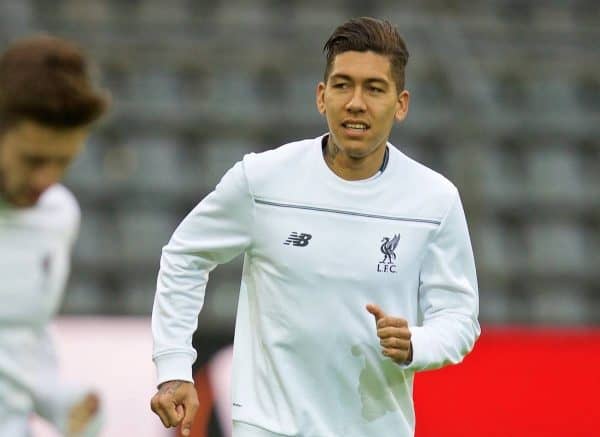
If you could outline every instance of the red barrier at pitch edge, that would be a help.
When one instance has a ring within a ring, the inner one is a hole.
[[[416,437],[591,437],[600,435],[600,329],[483,328],[482,334],[473,351],[461,364],[434,371],[418,373],[415,380],[416,426]]]

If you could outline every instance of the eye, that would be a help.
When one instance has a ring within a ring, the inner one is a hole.
[[[384,91],[383,89],[378,87],[372,86],[371,85],[370,90],[371,92],[376,93],[383,93]]]
[[[344,89],[348,87],[348,84],[344,82],[339,82],[341,83],[337,83],[333,84],[333,88],[340,89]]]

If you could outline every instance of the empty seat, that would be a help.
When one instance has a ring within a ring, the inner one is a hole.
[[[481,159],[478,163],[477,167],[482,193],[485,199],[490,201],[499,205],[517,205],[523,203],[526,198],[526,194],[523,189],[525,182],[521,153],[518,149],[497,147],[490,147],[482,150]]]
[[[67,172],[65,180],[65,184],[77,191],[84,191],[88,193],[98,193],[105,189],[104,159],[104,155],[108,146],[104,138],[99,135],[92,135],[88,141],[86,146],[82,153],[78,155]]]
[[[74,252],[74,258],[75,262],[88,266],[95,266],[99,268],[109,268],[121,262],[120,257],[121,252],[120,239],[111,216],[100,210],[83,210],[81,227],[79,237],[75,245]]]
[[[157,271],[148,271],[148,274],[143,276],[133,275],[124,279],[120,302],[121,302],[123,313],[139,315],[151,315],[156,288]]]
[[[91,0],[63,0],[62,3],[61,19],[70,22],[83,22],[87,25],[92,24],[103,25],[108,23],[111,17],[109,5],[105,1]]]
[[[217,72],[209,79],[208,88],[209,92],[206,98],[207,103],[213,112],[214,116],[219,119],[228,120],[231,124],[263,119],[261,104],[254,89],[252,80],[248,75],[243,72],[227,71]]]
[[[169,105],[176,109],[179,101],[179,84],[178,79],[174,73],[168,68],[162,68],[158,66],[139,68],[133,72],[130,81],[130,95],[134,100],[148,109],[148,105],[156,106],[159,105]]]
[[[157,271],[162,247],[167,244],[179,220],[170,213],[162,210],[132,209],[119,211],[116,218],[116,224],[120,238],[121,248],[120,256],[124,262],[137,267],[146,267],[151,271]]]
[[[501,273],[508,273],[514,270],[515,264],[522,258],[522,254],[514,253],[510,252],[511,246],[509,240],[512,238],[511,231],[501,224],[495,221],[487,221],[474,228],[473,239],[477,264],[481,268],[488,272]]]
[[[88,275],[83,276],[74,272],[73,276],[66,291],[62,305],[61,311],[67,313],[92,314],[105,313],[108,309],[106,303],[110,301],[108,293],[106,293],[101,282],[98,278]]]
[[[547,145],[539,147],[529,151],[527,155],[529,180],[529,188],[534,199],[557,204],[570,205],[580,202],[584,193],[581,181],[581,172],[576,149],[567,147]]]
[[[317,74],[305,74],[292,75],[287,83],[288,93],[288,99],[289,105],[282,110],[283,115],[293,124],[306,123],[318,123],[325,120],[317,110],[315,97],[317,84],[323,80],[322,76]]]
[[[535,272],[540,273],[548,272],[553,273],[581,273],[585,271],[587,261],[585,257],[585,243],[583,230],[574,223],[541,223],[529,225],[526,231],[529,253],[530,268]]]
[[[228,169],[229,169],[237,162],[242,160],[245,154],[258,151],[257,145],[244,139],[222,139],[208,140],[203,150],[202,163],[201,169],[198,170],[198,182],[203,186],[212,190]]]
[[[121,149],[115,150],[116,157],[111,161],[116,169],[120,166],[121,176],[113,178],[114,182],[124,188],[130,187],[139,193],[152,193],[168,195],[180,193],[186,186],[186,164],[179,156],[177,138],[158,133],[130,137],[123,145]],[[115,170],[116,175],[119,170]]]
[[[20,34],[24,31],[22,30],[30,28],[33,21],[34,11],[31,4],[27,1],[11,2],[0,2],[0,40],[4,43],[6,38],[6,40],[12,39],[14,35]]]
[[[597,76],[597,72],[588,71],[581,74],[578,78],[574,86],[575,88],[575,93],[578,103],[586,110],[600,110],[600,80]]]
[[[585,291],[582,287],[572,283],[564,284],[553,284],[544,283],[532,286],[530,293],[532,297],[531,314],[531,321],[535,323],[558,324],[576,324],[589,321],[588,306],[588,301]]]
[[[140,2],[137,14],[137,18],[141,23],[159,25],[168,24],[176,26],[180,26],[185,23],[188,17],[186,6],[187,0],[169,0],[169,2],[165,2],[160,0],[144,0]]]
[[[528,83],[528,91],[533,107],[545,114],[551,113],[556,114],[568,114],[577,109],[574,90],[569,80],[564,77],[549,77],[539,76]]]
[[[503,289],[495,284],[489,284],[485,287],[482,287],[479,292],[480,306],[480,321],[487,323],[505,323],[511,320],[513,314],[511,311],[510,300]]]

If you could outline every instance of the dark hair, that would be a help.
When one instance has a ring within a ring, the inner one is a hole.
[[[346,51],[357,51],[361,52],[372,51],[378,54],[388,56],[390,60],[391,73],[399,93],[404,89],[405,77],[405,67],[408,60],[409,54],[404,41],[395,27],[389,21],[366,17],[361,17],[350,20],[336,28],[325,44],[323,50],[326,55],[326,67],[324,77],[325,83],[328,79],[335,56]]]
[[[97,120],[107,109],[110,99],[108,92],[97,88],[93,85],[90,75],[90,65],[80,48],[68,41],[47,35],[39,35],[15,41],[0,58],[0,132],[22,120],[31,120],[50,127],[59,128],[73,128],[87,125]]]

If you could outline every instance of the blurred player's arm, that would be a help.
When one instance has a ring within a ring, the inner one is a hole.
[[[58,362],[51,335],[46,328],[41,338],[37,352],[37,357],[43,365],[43,370],[39,376],[34,393],[32,393],[35,413],[56,427],[65,436],[78,435],[89,437],[97,435],[100,429],[100,400],[97,394],[90,389],[77,387],[63,383],[59,377]]]

